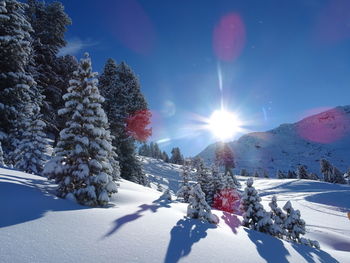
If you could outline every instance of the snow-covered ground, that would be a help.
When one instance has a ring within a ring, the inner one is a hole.
[[[118,192],[109,208],[88,208],[54,197],[51,191],[54,186],[44,178],[15,171],[0,168],[0,262],[184,262],[274,262],[278,263],[289,262],[350,262],[350,223],[345,213],[350,210],[350,187],[312,181],[296,180],[256,179],[255,185],[262,197],[266,209],[272,194],[277,194],[280,206],[290,199],[295,208],[299,209],[307,224],[307,237],[319,240],[322,250],[312,248],[283,241],[261,233],[240,226],[241,216],[213,210],[220,220],[217,226],[185,218],[187,204],[166,201],[160,199],[161,192],[122,180]],[[162,162],[149,159],[144,165],[145,171],[156,177],[169,174],[168,182],[176,181],[179,166],[174,167],[175,171],[168,173],[172,166],[162,164]]]

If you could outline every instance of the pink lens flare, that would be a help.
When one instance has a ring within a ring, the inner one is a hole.
[[[136,112],[127,118],[126,123],[126,129],[129,135],[130,135],[139,141],[145,141],[151,136],[152,132],[152,128],[147,128],[151,121],[150,120],[152,115],[150,111],[148,110],[141,110]]]
[[[216,26],[213,33],[213,45],[214,51],[216,55],[220,60],[227,61],[231,61],[237,58],[241,53],[243,49],[245,43],[246,35],[245,27],[240,15],[235,13],[231,13],[222,17],[220,21]]]
[[[320,143],[327,144],[335,142],[341,139],[346,135],[350,133],[350,120],[346,113],[340,110],[336,109],[332,109],[325,112],[305,119],[300,122],[297,127],[297,133],[303,138],[310,141]]]
[[[114,27],[114,32],[121,43],[130,49],[135,52],[143,55],[147,55],[151,53],[153,49],[155,44],[156,34],[153,23],[148,15],[141,5],[135,0],[129,0],[127,1],[116,1],[114,7],[115,9],[113,15],[110,19],[114,21],[113,25]]]

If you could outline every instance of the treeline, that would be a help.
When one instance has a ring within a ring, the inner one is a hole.
[[[286,173],[281,170],[277,170],[276,178],[281,179],[303,179],[323,181],[325,182],[343,184],[350,184],[350,175],[349,171],[345,173],[340,171],[336,166],[332,165],[329,161],[325,159],[320,159],[320,172],[323,176],[321,177],[314,173],[310,173],[307,169],[307,166],[303,165],[298,166],[296,171],[288,170]],[[252,175],[243,167],[240,171],[240,176],[246,176],[261,177],[268,178],[270,177],[267,171],[265,171],[261,174],[256,170]]]
[[[59,50],[66,45],[64,35],[67,28],[72,22],[61,3],[57,2],[46,3],[38,0],[28,0],[26,4],[13,0],[1,0],[0,5],[0,156],[0,164],[30,173],[42,175],[55,180],[58,185],[57,196],[73,199],[82,204],[94,206],[106,204],[113,193],[117,192],[118,181],[121,177],[143,185],[148,185],[149,183],[136,156],[136,142],[144,141],[151,135],[151,131],[147,126],[150,122],[151,115],[141,90],[139,81],[132,69],[124,62],[118,64],[112,59],[108,59],[100,76],[92,70],[91,60],[87,52],[79,62],[72,56],[59,56]],[[53,154],[49,156],[49,138],[53,139]]]
[[[151,157],[156,159],[160,159],[167,163],[180,164],[181,166],[184,162],[184,158],[181,152],[179,147],[176,147],[172,148],[170,158],[169,156],[165,151],[161,151],[158,144],[156,142],[152,142],[148,144],[147,143],[143,143],[139,148],[138,154],[142,156]]]

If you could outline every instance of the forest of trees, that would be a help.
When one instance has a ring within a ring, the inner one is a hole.
[[[142,93],[139,81],[131,67],[124,62],[118,64],[111,58],[107,60],[103,71],[100,76],[93,72],[91,60],[88,53],[79,61],[71,55],[59,56],[59,50],[66,45],[64,36],[68,26],[72,24],[70,17],[65,13],[63,5],[59,2],[46,3],[38,0],[28,0],[26,4],[15,0],[0,1],[0,155],[0,164],[30,173],[47,176],[58,183],[57,196],[78,200],[81,204],[93,206],[105,205],[112,194],[117,192],[118,181],[120,177],[144,185],[149,183],[141,168],[141,164],[136,157],[136,142],[145,141],[151,134],[151,129],[147,128],[151,115],[146,101]],[[53,148],[52,157],[49,153],[50,143]]]
[[[142,156],[151,157],[156,159],[160,159],[167,163],[180,164],[180,165],[184,163],[184,158],[181,152],[179,147],[176,147],[172,148],[170,158],[169,156],[165,151],[161,151],[158,144],[154,142],[149,143],[151,144],[143,143],[139,148],[138,154]]]

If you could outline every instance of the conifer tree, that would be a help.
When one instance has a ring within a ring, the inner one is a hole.
[[[256,190],[253,186],[253,178],[249,178],[246,183],[247,187],[245,189],[241,199],[241,203],[240,208],[243,212],[243,218],[242,225],[255,230],[266,233],[270,233],[273,231],[271,230],[273,223],[270,214],[266,212],[261,203],[261,199],[258,194]]]
[[[259,175],[258,171],[255,171],[254,173],[254,177],[258,178],[259,176]]]
[[[277,237],[282,238],[287,234],[285,229],[284,228],[284,223],[286,219],[286,215],[283,213],[282,209],[278,207],[277,200],[276,196],[274,195],[269,205],[271,209],[271,217],[273,221],[273,225],[271,229],[271,234]]]
[[[300,243],[301,234],[302,235],[306,234],[305,233],[305,222],[302,218],[301,220],[300,211],[298,210],[294,210],[292,206],[290,201],[286,201],[288,202],[284,205],[283,210],[286,211],[286,218],[284,222],[284,227],[286,230],[288,239],[292,240],[292,241]]]
[[[233,175],[232,169],[235,168],[235,165],[233,152],[229,144],[227,143],[219,143],[216,145],[215,156],[215,161],[216,165],[221,166],[223,166],[225,170],[224,172],[225,174],[230,173],[228,174]]]
[[[57,146],[54,150],[55,157],[45,166],[44,175],[56,180],[59,185],[57,190],[58,196],[73,199],[82,204],[92,206],[99,206],[107,204],[112,194],[117,192],[117,185],[113,178],[113,173],[118,172],[113,169],[111,162],[112,150],[111,137],[108,127],[108,121],[105,113],[101,105],[104,99],[99,93],[97,85],[96,73],[92,72],[91,61],[87,53],[80,63],[78,69],[74,74],[74,78],[70,82],[70,86],[67,93],[62,97],[65,101],[65,107],[59,111],[59,115],[66,115],[68,120],[65,127],[60,133],[60,137]],[[113,166],[116,170],[116,161]]]
[[[182,155],[179,147],[176,147],[171,150],[171,152],[170,163],[179,164],[183,164],[184,160],[184,159],[183,155]]]
[[[28,0],[28,6],[26,9],[26,14],[34,30],[30,33],[33,40],[33,49],[34,47],[32,73],[40,91],[45,97],[42,102],[41,108],[44,119],[47,124],[47,130],[54,135],[55,142],[56,144],[60,126],[59,119],[57,113],[59,109],[63,107],[64,103],[61,96],[66,92],[67,82],[63,84],[65,76],[60,74],[62,65],[58,57],[59,50],[66,45],[64,36],[67,26],[71,24],[71,20],[65,12],[63,5],[59,2],[46,3],[42,1],[34,0]],[[66,64],[67,68],[71,66]]]
[[[243,176],[248,177],[249,175],[249,174],[245,168],[242,168],[240,172],[240,176]]]
[[[267,171],[265,170],[263,173],[263,177],[265,178],[269,178],[269,175]]]
[[[1,140],[0,143],[0,166],[5,166],[3,155],[2,145],[1,144]]]
[[[135,138],[130,135],[127,130],[127,125],[128,119],[138,112],[148,110],[147,103],[140,90],[140,85],[138,80],[131,68],[124,62],[118,65],[111,59],[109,59],[106,64],[103,73],[100,78],[100,84],[99,86],[102,92],[108,99],[104,105],[109,120],[113,138],[113,146],[115,147],[118,157],[122,177],[129,180],[136,182],[143,185],[149,185],[148,179],[142,170],[140,161],[136,157]]]
[[[184,164],[182,167],[182,171],[180,174],[182,180],[180,186],[180,188],[176,194],[177,196],[182,202],[187,203],[188,203],[191,189],[190,182],[190,175],[191,169],[190,162],[189,160],[185,160]]]
[[[211,209],[210,207],[205,200],[205,195],[202,190],[199,184],[196,184],[191,188],[189,200],[189,204],[187,210],[187,217],[201,220],[206,221],[210,223],[218,223],[218,218],[214,215],[211,213]]]
[[[306,167],[304,165],[300,165],[299,167],[298,165],[297,176],[298,174],[298,179],[309,179],[309,177]]]
[[[340,172],[337,167],[333,166],[332,171],[332,178],[333,183],[344,184],[346,184],[346,179],[345,181],[344,173]]]
[[[23,171],[28,173],[41,175],[46,160],[45,153],[47,151],[48,143],[46,139],[46,136],[43,131],[46,125],[40,118],[41,117],[38,113],[37,115],[32,115],[30,119],[25,123],[25,131],[23,132],[21,141],[19,143],[18,147],[15,151],[15,168]]]
[[[29,67],[30,58],[32,54],[32,50],[30,33],[32,32],[32,27],[26,19],[24,12],[24,4],[14,0],[2,0],[0,3],[0,117],[0,139],[5,151],[5,157],[8,164],[14,164],[13,151],[16,149],[23,132],[24,124],[33,110],[39,111],[39,104],[34,100],[35,96],[36,84],[32,76],[28,71]]]
[[[277,173],[277,177],[278,179],[282,179],[286,178],[284,174],[281,170],[278,170]]]
[[[328,161],[325,159],[321,159],[320,162],[321,173],[323,174],[323,180],[326,182],[332,182],[332,172],[333,168],[329,161]]]
[[[167,163],[169,163],[170,160],[168,155],[164,150],[162,153],[162,160]]]

